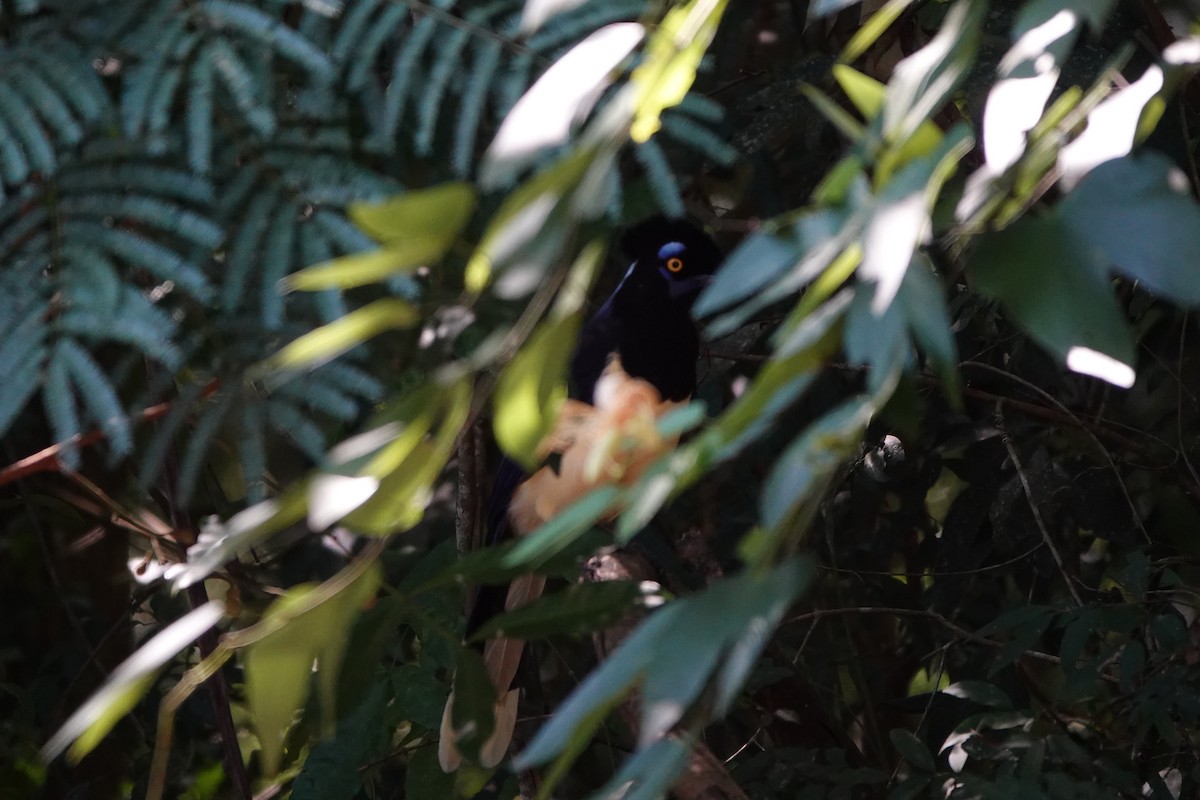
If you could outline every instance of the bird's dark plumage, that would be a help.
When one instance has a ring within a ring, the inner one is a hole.
[[[587,449],[605,434],[597,429],[639,416],[650,418],[689,398],[694,391],[699,339],[689,310],[722,258],[718,247],[701,229],[685,221],[654,217],[628,230],[620,242],[621,251],[631,262],[614,292],[582,329],[570,367],[568,408],[564,408],[559,427],[567,420],[568,433],[557,432],[550,437],[567,441],[560,464],[564,474],[546,467],[529,477],[515,462],[504,458],[497,472],[487,515],[490,544],[509,537],[511,529],[522,536],[608,476],[590,474],[595,455]],[[502,760],[512,733],[517,697],[509,688],[520,658],[521,642],[490,640],[483,655],[497,689],[496,726],[492,736],[481,748],[480,762],[490,767]],[[496,587],[481,587],[468,622],[468,634],[501,610],[528,602],[540,594],[542,578],[529,576],[514,581],[502,606],[503,591]],[[451,719],[452,694],[444,715],[439,757],[444,770],[454,770],[460,761]],[[629,454],[614,470],[629,481],[654,458],[653,450]]]

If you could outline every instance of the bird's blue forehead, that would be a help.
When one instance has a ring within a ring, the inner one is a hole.
[[[662,246],[659,250],[657,255],[659,260],[664,261],[668,259],[682,255],[687,249],[686,245],[681,242],[673,241]]]

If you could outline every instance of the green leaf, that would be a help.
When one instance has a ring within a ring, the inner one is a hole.
[[[291,789],[291,800],[352,800],[362,788],[364,775],[360,771],[360,766],[379,754],[387,745],[389,729],[386,718],[388,707],[384,684],[376,683],[371,688],[366,698],[353,712],[340,722],[334,737],[317,743],[308,755]]]
[[[819,89],[809,84],[804,84],[799,88],[812,105],[847,139],[852,142],[858,142],[863,138],[866,132],[865,127],[840,105]]]
[[[948,100],[973,63],[986,6],[978,0],[958,0],[947,14],[937,34],[921,49],[902,60],[893,70],[883,111],[884,136],[891,143],[897,145],[907,142]]]
[[[454,690],[450,702],[453,727],[458,734],[456,744],[461,752],[471,761],[478,761],[479,750],[491,734],[495,726],[494,707],[497,701],[496,690],[480,652],[473,646],[464,646],[459,648],[454,679]]]
[[[292,587],[269,607],[261,619],[263,623],[280,622],[283,626],[246,647],[244,658],[245,686],[248,704],[262,749],[263,771],[270,776],[276,774],[282,761],[285,736],[296,714],[304,705],[309,694],[314,660],[319,664],[318,679],[325,730],[333,731],[335,688],[345,644],[355,617],[365,602],[374,596],[382,577],[377,565],[373,565],[332,597],[309,609],[317,584],[303,584]]]
[[[567,367],[573,351],[580,323],[579,314],[571,314],[560,318],[546,320],[501,374],[494,396],[495,410],[493,426],[497,442],[507,454],[531,472],[538,464],[537,447],[544,437],[554,429],[560,408],[567,395],[566,382]]]
[[[337,320],[298,337],[261,365],[264,371],[310,369],[325,363],[387,330],[411,328],[420,321],[419,311],[411,304],[399,298],[381,298]]]
[[[412,263],[416,264],[439,259],[457,239],[473,213],[477,200],[473,186],[465,182],[449,182],[425,189],[410,191],[382,202],[353,204],[348,209],[350,218],[360,227],[383,245],[402,253],[423,254]]]
[[[871,398],[864,395],[845,401],[810,425],[779,457],[766,481],[760,503],[762,524],[772,528],[780,528],[796,513],[800,506],[813,499],[815,491],[823,485],[822,480],[838,468],[856,449],[867,424],[875,412],[875,405]]]
[[[668,738],[659,740],[647,748],[637,753],[625,763],[615,776],[601,789],[589,796],[589,800],[606,800],[617,797],[623,800],[656,800],[666,796],[673,782],[686,769],[693,743],[688,738]]]
[[[832,69],[832,74],[845,94],[863,117],[869,120],[875,118],[882,110],[886,102],[887,88],[884,84],[844,64],[837,64]],[[931,152],[936,149],[942,139],[943,134],[940,128],[929,119],[919,125],[911,137],[900,149],[897,155],[897,161],[901,163]]]
[[[793,243],[777,235],[761,231],[745,239],[727,258],[711,283],[698,298],[692,311],[697,318],[709,316],[754,294],[761,289],[772,284],[799,260],[800,252]]]
[[[162,630],[142,645],[111,673],[103,685],[68,718],[42,749],[42,757],[49,762],[71,745],[69,756],[72,762],[77,762],[90,752],[125,714],[132,710],[153,685],[157,671],[175,657],[194,640],[217,624],[224,615],[223,603],[213,601],[191,611]]]
[[[681,102],[694,82],[697,69],[715,33],[726,6],[726,0],[691,0],[685,4],[672,7],[647,42],[642,61],[629,78],[635,90],[633,103],[634,117],[630,127],[630,136],[636,142],[645,142],[659,130],[662,111]]]
[[[519,289],[532,291],[565,241],[565,233],[560,225],[547,225],[560,202],[583,176],[596,157],[593,149],[580,147],[544,168],[509,195],[494,216],[465,268],[464,285],[469,294],[479,294],[492,280],[495,272],[512,263],[518,254],[533,252],[534,257],[525,259],[528,263],[521,265],[525,276]],[[506,296],[520,295],[522,291],[509,291]]]
[[[443,772],[439,765],[435,748],[424,748],[415,750],[408,762],[405,772],[405,787],[403,796],[408,800],[443,800],[458,796],[455,791],[455,774]]]
[[[492,618],[471,635],[471,641],[483,641],[496,634],[518,639],[535,639],[555,635],[588,633],[618,619],[624,614],[640,605],[641,590],[637,584],[627,581],[605,581],[576,584],[562,591],[541,597],[533,602]]]
[[[981,239],[969,266],[975,287],[983,294],[1002,303],[1017,324],[1074,371],[1095,376],[1126,389],[1134,383],[1134,345],[1105,273],[1108,269],[1095,248],[1058,214],[1051,213],[1039,218],[1026,218],[1005,230]]]
[[[370,498],[346,517],[346,524],[360,534],[382,536],[411,528],[421,520],[432,497],[430,488],[445,467],[470,410],[471,386],[468,380],[460,379],[447,386],[435,388],[437,400],[434,409],[440,416],[440,421],[432,437],[423,437],[411,449],[399,438],[373,458],[366,468],[366,474],[380,477],[379,485]]]
[[[395,698],[395,709],[400,718],[408,721],[429,731],[438,731],[444,709],[446,686],[444,682],[437,679],[431,671],[414,665],[403,665],[391,671],[390,678]]]
[[[881,316],[893,301],[917,247],[925,241],[931,230],[930,211],[942,185],[956,167],[959,160],[969,152],[972,141],[969,127],[961,123],[946,133],[934,151],[904,165],[882,189],[866,223],[863,235],[863,254],[857,275],[875,285],[870,312]]]
[[[932,755],[922,741],[910,731],[902,729],[892,729],[889,733],[889,739],[898,752],[915,768],[924,772],[931,773],[936,772],[936,765]]]
[[[896,299],[896,304],[914,338],[935,366],[942,381],[945,394],[951,398],[957,398],[959,390],[957,347],[943,294],[943,287],[935,275],[928,257],[918,251],[907,270]]]
[[[639,22],[620,22],[605,26],[591,33],[555,61],[538,79],[505,116],[483,159],[479,179],[482,186],[489,189],[503,185],[546,150],[566,144],[574,123],[586,117],[612,78],[613,71],[642,40],[645,30]]]
[[[1131,279],[1141,282],[1150,290],[1180,303],[1191,305],[1200,304],[1200,275],[1194,267],[1200,260],[1200,208],[1190,194],[1188,178],[1169,160],[1159,153],[1147,152],[1141,155],[1111,160],[1093,169],[1058,206],[1063,224],[1071,229],[1078,246],[1085,247]]]
[[[883,6],[873,13],[869,19],[856,31],[839,56],[839,60],[845,62],[852,62],[865,53],[911,4],[914,0],[889,0]]]
[[[717,680],[722,707],[735,695],[767,634],[796,596],[808,586],[815,571],[806,560],[792,560],[764,574],[745,573],[715,582],[704,592],[672,603],[652,615],[579,686],[515,761],[518,769],[549,761],[566,748],[576,727],[595,718],[596,713],[624,695],[639,680],[643,680],[643,700],[639,750],[648,753],[658,746],[654,741],[678,722],[720,668]]]

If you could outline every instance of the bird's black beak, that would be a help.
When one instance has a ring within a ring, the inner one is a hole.
[[[712,275],[698,275],[675,280],[670,282],[670,294],[673,299],[688,299],[692,302],[713,280]]]

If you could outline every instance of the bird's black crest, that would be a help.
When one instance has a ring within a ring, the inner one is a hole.
[[[644,220],[626,231],[620,241],[620,249],[629,260],[648,259],[656,256],[663,244],[674,241],[684,243],[696,272],[712,273],[722,260],[722,253],[713,241],[701,228],[686,220],[669,218],[659,215]]]

